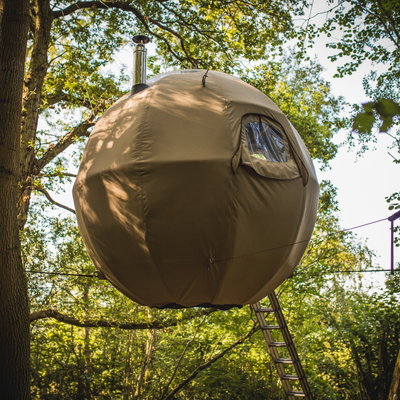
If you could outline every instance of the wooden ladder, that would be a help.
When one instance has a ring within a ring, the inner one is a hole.
[[[298,397],[302,397],[308,400],[312,400],[313,398],[298,355],[287,325],[281,309],[275,291],[268,295],[271,308],[262,308],[258,302],[250,305],[256,315],[267,345],[269,353],[274,363],[284,390],[288,399],[292,400]],[[277,325],[269,325],[265,318],[272,313],[276,319]],[[272,331],[280,331],[284,341],[277,341],[273,336]],[[286,349],[290,358],[284,358],[279,355],[278,349]],[[285,373],[285,366],[287,369],[290,365],[297,375]],[[292,388],[296,381],[300,387]]]

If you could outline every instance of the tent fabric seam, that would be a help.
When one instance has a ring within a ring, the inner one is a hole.
[[[221,108],[227,121],[227,126],[229,130],[229,131],[233,132],[232,126],[232,122],[231,103],[226,97],[224,94],[222,89],[217,80],[216,79],[215,84],[218,93],[222,99],[224,104],[225,104],[225,107]],[[233,146],[232,150],[233,152],[235,148]]]
[[[228,130],[232,132],[231,141],[232,144],[235,136],[234,129],[232,128],[233,124],[233,116],[231,110],[231,103],[224,94],[224,93],[221,87],[218,83],[217,78],[215,81],[215,86],[222,100],[225,105],[222,109],[224,115]],[[233,250],[229,244],[231,241],[230,239],[234,237],[233,229],[232,229],[228,229],[229,234],[227,242],[226,252],[232,252]],[[223,277],[220,282],[214,293],[212,303],[216,303],[214,301],[222,290],[223,282],[224,278]],[[234,190],[235,186],[235,173],[231,175],[230,185]],[[236,217],[237,215],[237,200],[235,204],[232,198],[231,203],[233,207]],[[239,145],[240,143],[240,130],[239,132]],[[224,276],[225,277],[227,272],[225,268],[225,270]],[[232,146],[232,152],[236,148]],[[232,224],[230,224],[230,228],[231,228]]]
[[[145,173],[142,157],[143,143],[143,139],[145,123],[145,118],[147,113],[150,106],[151,101],[156,90],[162,80],[162,79],[154,83],[151,88],[151,92],[144,106],[144,111],[142,115],[141,125],[139,138],[141,138],[139,142],[140,146],[138,163],[139,167],[140,185],[141,201],[142,209],[143,221],[145,228],[145,242],[153,263],[155,272],[156,272],[166,291],[170,295],[172,299],[174,299],[163,279],[157,268],[157,264],[154,259],[154,257],[148,243],[148,237],[149,233],[147,225],[147,219],[146,212],[147,200],[145,200],[144,190],[143,183],[143,177]]]

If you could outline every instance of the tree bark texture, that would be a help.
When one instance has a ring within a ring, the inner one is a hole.
[[[85,382],[85,398],[88,399],[92,399],[91,386],[90,387],[91,365],[91,358],[90,337],[90,329],[92,328],[85,327],[84,351],[85,359],[85,374],[87,378]]]
[[[22,99],[25,60],[29,20],[29,0],[0,0],[0,160],[0,314],[0,387],[2,398],[16,400],[30,398],[29,382],[30,378],[29,323],[29,309],[26,278],[21,261],[18,223],[16,206],[19,175],[19,159]]]
[[[34,144],[36,139],[37,126],[39,115],[43,84],[48,68],[48,52],[50,37],[50,31],[53,20],[53,13],[50,7],[50,0],[35,0],[34,9],[34,36],[32,52],[30,59],[29,69],[25,78],[23,94],[22,125],[21,131],[20,174],[20,188],[18,201],[19,219],[19,227],[22,230],[26,222],[32,189],[32,182],[35,176],[31,172],[32,162],[36,157]]]
[[[384,396],[385,384],[384,375],[386,375],[385,366],[387,363],[387,344],[389,337],[389,330],[390,332],[389,322],[387,321],[383,330],[380,344],[379,348],[378,359],[378,368],[379,390],[379,399],[384,400]]]
[[[396,363],[392,379],[388,400],[399,400],[400,396],[400,349],[397,356],[397,358]],[[395,399],[395,396],[397,396],[397,399]]]
[[[91,357],[90,334],[90,327],[85,327],[84,351],[85,359],[85,373],[86,377],[85,388],[85,399],[92,399],[91,386],[90,387],[91,365]],[[89,287],[85,286],[84,295],[85,313],[88,317],[89,301]]]
[[[116,328],[127,330],[139,330],[162,329],[179,325],[177,324],[183,320],[172,319],[163,321],[156,321],[140,323],[121,323],[114,321],[110,321],[102,319],[82,321],[72,316],[65,315],[53,309],[49,309],[33,312],[29,317],[31,323],[40,319],[53,318],[63,323],[79,327],[84,327],[95,328],[99,327]],[[203,315],[208,315],[214,312],[218,311],[218,309],[212,308],[202,310],[186,319],[188,321]]]
[[[148,340],[146,346],[146,352],[137,381],[136,389],[134,394],[133,399],[138,399],[140,395],[141,389],[148,365],[150,364],[152,354],[153,346],[156,334],[156,330],[154,329],[148,336]]]

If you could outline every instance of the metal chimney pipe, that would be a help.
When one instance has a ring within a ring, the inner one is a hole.
[[[133,37],[133,42],[137,44],[133,56],[133,83],[131,93],[131,95],[135,94],[143,90],[149,86],[146,83],[147,52],[145,45],[151,41],[147,36],[142,35],[138,35]]]

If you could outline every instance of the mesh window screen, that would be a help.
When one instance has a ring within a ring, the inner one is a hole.
[[[261,121],[259,117],[259,121],[249,122],[245,123],[245,129],[249,151],[252,157],[267,161],[276,162],[287,162],[288,158],[282,133],[277,128],[273,127],[266,123]]]

